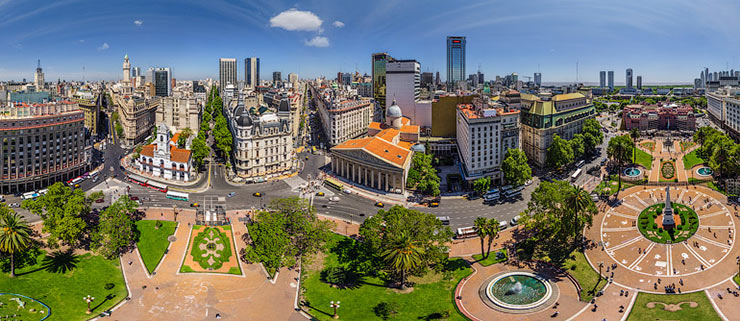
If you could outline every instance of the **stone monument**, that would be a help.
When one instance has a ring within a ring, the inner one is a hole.
[[[675,220],[674,220],[672,208],[670,199],[669,186],[666,186],[666,191],[665,206],[663,212],[662,224],[664,229],[668,230],[673,228],[674,226],[675,228]]]

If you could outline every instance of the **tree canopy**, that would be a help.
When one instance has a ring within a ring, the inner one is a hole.
[[[553,140],[550,146],[547,150],[546,158],[546,162],[549,167],[557,169],[561,168],[564,166],[573,162],[575,158],[573,150],[571,144],[567,141],[560,138],[557,134],[553,136]]]
[[[490,189],[491,183],[491,179],[488,177],[483,177],[473,181],[473,188],[479,195],[483,195],[484,194]]]
[[[413,155],[411,167],[409,170],[407,181],[407,187],[411,188],[415,188],[420,191],[429,195],[436,196],[440,194],[439,185],[440,179],[432,165],[433,156],[429,154],[421,153],[418,152]]]
[[[22,204],[24,208],[39,216],[43,219],[43,225],[42,232],[49,234],[47,241],[48,245],[53,248],[58,247],[60,243],[74,247],[85,237],[88,230],[87,218],[90,213],[90,209],[93,199],[86,197],[85,193],[80,189],[73,190],[59,182],[48,187],[46,194],[35,199],[24,200]]]
[[[508,149],[503,160],[502,168],[506,182],[513,185],[522,185],[533,176],[531,168],[528,164],[528,160],[525,153],[520,149]]]
[[[99,223],[92,236],[93,247],[98,253],[107,258],[111,259],[116,257],[132,247],[138,238],[138,233],[132,215],[135,213],[138,206],[136,202],[130,200],[127,196],[123,196],[104,210],[100,215]]]

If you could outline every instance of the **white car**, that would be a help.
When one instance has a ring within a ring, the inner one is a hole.
[[[344,189],[343,192],[347,194],[351,194],[351,190],[347,189]]]
[[[520,216],[518,215],[516,216],[510,220],[510,224],[511,226],[515,226],[517,225],[520,218]]]
[[[329,198],[329,201],[336,202],[337,202],[341,199],[340,198],[336,196],[333,196]]]

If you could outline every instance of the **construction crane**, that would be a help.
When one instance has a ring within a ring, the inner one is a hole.
[[[528,82],[532,80],[531,79],[534,77],[528,76],[520,76],[523,78],[527,78]]]

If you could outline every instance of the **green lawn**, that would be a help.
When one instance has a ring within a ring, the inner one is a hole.
[[[0,276],[0,292],[15,293],[31,297],[51,307],[51,314],[48,320],[86,320],[92,316],[85,314],[87,306],[82,297],[89,295],[96,299],[91,305],[94,313],[98,314],[114,306],[128,295],[118,260],[108,260],[102,257],[89,254],[78,256],[59,252],[55,252],[48,256],[42,250],[31,264],[16,270],[17,277],[10,279],[6,270]],[[112,288],[106,290],[106,283],[112,284]],[[3,263],[3,269],[8,265]]]
[[[488,266],[494,264],[500,263],[506,261],[508,257],[507,251],[506,249],[502,249],[498,251],[493,251],[493,252],[489,254],[489,257],[484,259],[482,255],[481,254],[477,254],[473,255],[473,259],[475,259],[480,264],[483,266]],[[500,258],[497,258],[497,253],[501,252],[504,255]]]
[[[597,292],[604,288],[607,284],[606,280],[599,281],[599,275],[597,271],[593,269],[582,252],[578,251],[573,251],[568,259],[563,263],[562,268],[564,269],[577,280],[581,287],[581,300],[585,302],[590,301]]]
[[[627,320],[630,321],[655,320],[699,320],[704,321],[721,320],[703,291],[686,294],[681,294],[663,295],[657,294],[639,293],[637,298]],[[673,312],[664,310],[663,304],[657,304],[652,308],[646,307],[649,302],[662,302],[666,304],[675,304],[683,302],[694,302],[698,303],[698,307],[692,308],[687,304],[681,304],[681,310]]]
[[[638,148],[636,149],[635,150],[635,155],[633,161],[633,163],[639,164],[647,169],[651,169],[653,157],[649,154]]]
[[[658,203],[644,209],[640,214],[638,228],[643,235],[650,240],[657,243],[677,243],[685,240],[694,235],[698,228],[699,224],[698,218],[696,212],[684,204],[673,203],[672,207],[674,214],[680,218],[681,225],[677,226],[676,230],[672,231],[673,235],[667,231],[659,228],[655,221],[663,212],[665,204]]]
[[[683,160],[684,168],[686,169],[690,169],[694,166],[705,163],[704,162],[704,160],[700,158],[696,155],[696,150],[693,151],[683,156]]]
[[[167,239],[170,235],[174,234],[177,224],[176,222],[171,221],[140,220],[135,223],[140,234],[137,244],[138,249],[145,266],[150,274],[154,271],[157,266],[164,255],[165,250],[169,247],[169,242]],[[162,226],[157,230],[155,227],[156,222],[161,222]]]
[[[606,195],[612,195],[616,193],[618,188],[618,176],[615,174],[610,175],[608,180],[602,181],[594,190],[594,192],[599,193],[603,190],[606,191]],[[637,181],[630,181],[622,180],[622,188],[625,189],[634,186],[638,185],[643,184],[645,179]]]
[[[449,315],[446,320],[467,320],[456,309],[454,302],[454,289],[460,280],[472,272],[463,259],[456,258],[450,260],[444,273],[435,273],[431,272],[421,278],[409,278],[416,284],[410,293],[399,293],[394,289],[388,288],[383,280],[375,277],[363,277],[355,287],[339,289],[321,281],[321,267],[306,265],[302,272],[302,286],[305,290],[303,297],[309,307],[309,312],[319,320],[331,320],[332,309],[328,306],[330,301],[341,301],[341,306],[338,312],[341,320],[381,320],[374,312],[374,307],[383,302],[396,305],[398,311],[390,318],[396,320],[429,320]],[[338,259],[335,249],[339,241],[347,237],[336,235],[327,245],[326,255],[323,260],[323,268],[331,266],[342,266]]]

